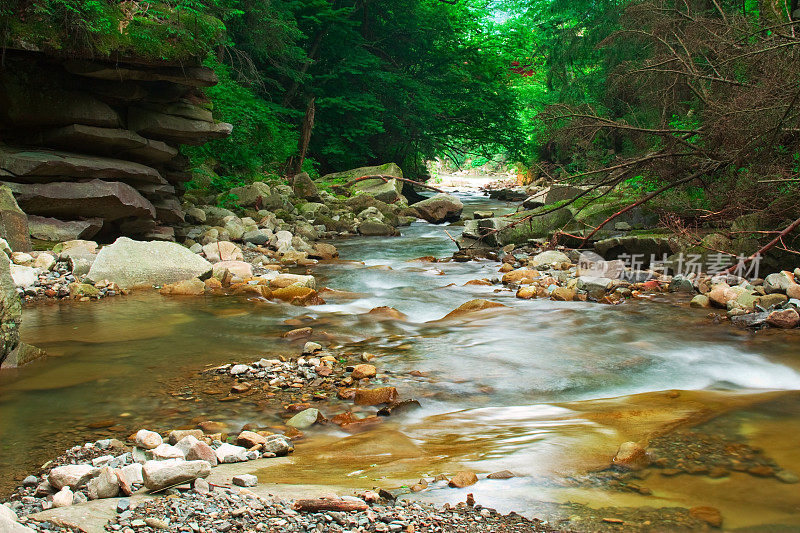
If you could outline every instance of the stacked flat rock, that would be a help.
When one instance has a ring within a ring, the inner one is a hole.
[[[10,188],[19,206],[29,217],[28,225],[31,237],[48,241],[91,239],[100,234],[110,237],[125,235],[173,240],[171,226],[185,221],[179,200],[183,183],[189,179],[188,160],[178,152],[181,144],[198,145],[231,134],[232,125],[214,121],[201,88],[214,85],[217,81],[214,72],[204,67],[156,66],[121,62],[65,61],[34,52],[8,51],[6,73],[0,80],[0,182]]]

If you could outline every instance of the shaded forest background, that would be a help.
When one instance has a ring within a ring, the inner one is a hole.
[[[398,162],[410,178],[424,176],[426,160],[445,157],[456,165],[492,159],[516,166],[523,181],[568,181],[615,187],[635,200],[658,198],[665,206],[665,222],[676,230],[737,221],[742,232],[779,232],[798,218],[797,195],[800,182],[800,10],[797,0],[278,0],[3,0],[0,9],[0,35],[6,47],[31,45],[63,55],[81,57],[137,57],[142,61],[201,62],[215,69],[221,83],[205,91],[216,119],[235,124],[232,137],[187,150],[202,184],[220,191],[254,179],[277,179],[302,169],[314,175],[375,163]]]

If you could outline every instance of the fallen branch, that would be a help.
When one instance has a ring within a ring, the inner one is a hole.
[[[364,511],[368,509],[367,504],[362,501],[340,500],[318,499],[302,499],[296,501],[292,507],[293,510],[301,512],[317,512],[330,511],[339,512]]]
[[[779,242],[781,242],[784,237],[800,225],[800,217],[783,230],[772,240],[746,259],[744,259],[738,263],[731,266],[723,272],[729,274],[742,265],[743,265],[762,255]]]
[[[412,184],[412,185],[431,190],[440,193],[445,193],[441,189],[413,180],[406,178],[387,175],[368,175],[357,178],[338,187],[346,189],[359,182],[374,179],[381,179],[385,183],[392,179],[393,179]]]

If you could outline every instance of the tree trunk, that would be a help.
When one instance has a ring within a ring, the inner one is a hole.
[[[298,141],[298,152],[299,154],[293,169],[294,174],[302,172],[302,168],[307,152],[314,124],[315,114],[315,96],[311,95],[307,103],[306,111],[301,128],[300,137]]]

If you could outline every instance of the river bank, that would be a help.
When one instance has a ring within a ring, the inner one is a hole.
[[[443,262],[417,261],[424,256],[448,257],[456,248],[440,228],[417,222],[403,231],[403,238],[387,240],[358,237],[336,242],[342,261],[324,261],[310,268],[320,286],[336,287],[323,305],[299,307],[238,295],[177,298],[146,291],[96,302],[73,301],[27,309],[22,338],[37,338],[52,358],[18,370],[14,379],[4,384],[3,417],[11,426],[1,457],[24,462],[26,456],[38,453],[39,462],[52,458],[53,451],[102,436],[124,437],[142,427],[160,430],[187,425],[196,416],[228,422],[235,430],[251,422],[267,428],[286,419],[247,399],[220,402],[223,396],[181,391],[203,366],[256,361],[255,356],[296,358],[306,341],[339,347],[359,358],[366,352],[375,356],[370,362],[386,371],[402,397],[418,398],[422,408],[395,419],[391,416],[370,432],[350,436],[329,424],[311,429],[284,470],[264,473],[261,483],[347,485],[348,489],[397,488],[467,468],[478,472],[482,480],[468,489],[449,489],[432,485],[413,498],[455,504],[472,491],[478,504],[543,517],[540,500],[580,502],[587,516],[612,501],[624,521],[641,524],[648,520],[638,506],[683,507],[683,513],[703,502],[720,510],[726,524],[791,523],[791,513],[780,512],[791,487],[773,476],[761,477],[727,467],[727,476],[711,477],[701,471],[669,477],[648,466],[642,481],[604,476],[588,479],[585,472],[609,467],[619,445],[733,413],[721,431],[729,443],[763,442],[774,473],[798,468],[782,451],[788,437],[769,439],[769,424],[793,424],[793,396],[764,397],[756,391],[799,388],[791,337],[716,327],[704,320],[707,311],[686,309],[673,294],[656,293],[657,304],[632,298],[620,306],[543,299],[523,300],[502,284],[497,261]],[[464,316],[457,322],[440,320],[464,301],[488,299],[507,306]],[[778,503],[742,507],[742,488],[755,483]],[[465,211],[512,208],[501,203],[465,195]],[[520,476],[506,481],[484,481],[484,475],[507,469]],[[300,327],[312,327],[312,336],[293,341],[283,335]],[[369,311],[382,306],[394,307],[405,316],[377,316]],[[577,522],[574,529],[591,530],[596,522]],[[677,487],[689,483],[694,489],[680,497]],[[651,494],[625,488],[630,485],[651,487]],[[467,284],[475,279],[494,279],[496,284]],[[670,390],[702,391],[671,396]],[[57,397],[64,412],[50,407]],[[551,511],[553,520],[567,508]],[[671,458],[663,470],[676,469]],[[666,510],[649,519],[667,518]],[[611,404],[601,398],[620,398]]]

